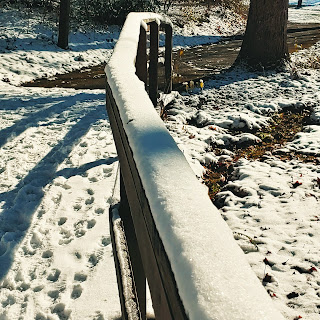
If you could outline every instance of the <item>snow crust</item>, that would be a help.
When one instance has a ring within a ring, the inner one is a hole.
[[[208,198],[205,188],[199,183],[184,157],[155,111],[141,81],[135,76],[134,63],[137,47],[141,19],[155,18],[162,19],[158,15],[131,13],[128,17],[112,56],[106,68],[106,73],[115,99],[120,109],[121,116],[135,158],[157,227],[167,252],[177,283],[178,289],[187,313],[190,319],[283,319],[281,315],[275,308],[271,300],[253,273],[233,239],[232,233]]]

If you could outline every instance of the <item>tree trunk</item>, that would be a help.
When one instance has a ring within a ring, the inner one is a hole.
[[[240,52],[238,57],[236,63],[242,62],[255,67],[261,66],[265,68],[272,68],[283,63],[283,61],[288,59],[287,32],[288,6],[288,0],[251,0],[246,31]]]
[[[302,6],[302,0],[298,0],[297,8],[301,8]]]
[[[60,0],[60,6],[59,25],[58,42],[58,46],[63,49],[67,49],[68,47],[69,26],[70,14],[70,0]]]

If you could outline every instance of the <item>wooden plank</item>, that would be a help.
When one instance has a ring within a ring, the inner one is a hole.
[[[126,271],[121,264],[118,255],[120,253],[120,255],[125,256],[125,252],[120,252],[118,251],[123,251],[123,248],[120,248],[116,240],[114,229],[115,224],[113,220],[114,215],[113,212],[115,206],[109,208],[109,223],[111,240],[115,265],[119,296],[120,300],[121,310],[122,316],[122,320],[130,320],[131,318],[126,306],[129,304],[132,305],[128,300],[127,302],[125,290],[129,289],[124,287],[123,278],[124,274],[125,275],[131,274],[131,278],[133,278],[133,275],[129,267],[130,265],[130,261],[127,261],[127,267]],[[134,312],[134,314],[141,314],[137,308]],[[135,292],[134,286],[130,290],[133,292]],[[122,232],[121,231],[118,225],[118,232]],[[122,230],[122,222],[120,222],[120,226]],[[123,231],[123,236],[125,239],[124,231]],[[124,244],[126,248],[128,244]],[[129,250],[126,251],[129,253]],[[137,301],[137,297],[135,300]]]
[[[107,83],[107,108],[112,129],[116,145],[126,192],[132,215],[133,224],[135,229],[144,268],[148,281],[154,309],[157,320],[188,320],[178,292],[175,280],[169,261],[153,219],[148,201],[145,194],[134,160],[121,120],[118,109],[112,95],[109,85]]]
[[[157,104],[158,90],[158,62],[159,40],[159,26],[157,22],[156,21],[152,21],[151,23],[150,21],[150,51],[149,74],[149,96],[154,106],[158,105]]]
[[[141,319],[146,320],[146,277],[144,271],[139,248],[134,228],[133,227],[133,223],[127,196],[125,191],[123,179],[121,171],[120,172],[120,197],[121,201],[120,203],[119,214],[123,223],[125,234],[127,240],[127,244],[130,255],[130,260],[134,282],[137,302],[139,307]]]

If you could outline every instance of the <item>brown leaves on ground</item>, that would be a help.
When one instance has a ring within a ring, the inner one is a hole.
[[[276,151],[278,149],[286,143],[293,140],[295,135],[299,132],[301,132],[303,128],[309,121],[311,110],[311,108],[306,108],[295,112],[288,110],[273,116],[270,126],[266,127],[254,134],[262,140],[261,144],[240,147],[236,145],[227,147],[234,153],[231,160],[208,164],[203,166],[206,170],[203,176],[203,182],[209,189],[209,196],[214,201],[216,195],[228,182],[231,178],[233,170],[233,165],[241,158],[256,160],[262,160],[267,156],[273,155],[281,160],[286,161],[294,159],[304,162],[312,162],[316,164],[320,164],[320,156],[300,154],[296,152],[280,153]],[[218,156],[223,154],[223,149],[212,145],[212,150]],[[300,186],[301,182],[297,181],[293,184],[293,188]],[[320,178],[317,178],[317,183],[320,189]]]

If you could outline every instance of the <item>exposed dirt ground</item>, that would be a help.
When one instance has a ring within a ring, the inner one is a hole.
[[[178,51],[173,51],[174,69],[174,73],[179,76],[174,76],[173,83],[177,87],[184,81],[196,79],[216,73],[231,66],[235,60],[239,51],[242,41],[242,35],[235,35],[237,36],[223,38],[219,43],[199,46],[184,50],[183,54],[180,58]],[[52,80],[48,79],[38,79],[24,84],[24,86],[37,87],[62,87],[80,89],[101,89],[105,88],[105,84],[104,65],[100,65],[89,68],[86,68],[66,74],[56,75]],[[303,48],[309,47],[320,40],[320,24],[298,24],[288,23],[288,40],[289,52],[291,53],[297,50],[297,45]]]

